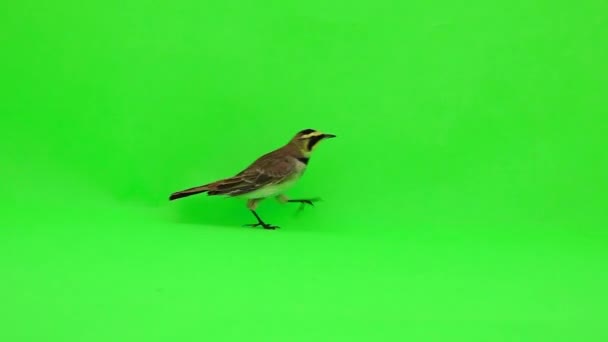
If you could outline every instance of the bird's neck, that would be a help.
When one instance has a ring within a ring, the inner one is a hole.
[[[292,152],[290,152],[293,157],[302,163],[306,165],[308,163],[311,153],[311,151],[307,150],[305,146],[302,146],[302,145],[292,141],[287,146],[287,148]]]
[[[309,158],[311,154],[311,151],[306,148],[302,143],[294,141],[291,141],[287,146],[287,148],[291,150],[295,157],[302,157]]]

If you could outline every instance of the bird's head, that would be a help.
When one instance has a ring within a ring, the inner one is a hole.
[[[321,141],[331,138],[335,138],[336,136],[332,134],[323,133],[319,131],[312,129],[306,129],[299,132],[292,138],[291,143],[295,144],[303,154],[308,157],[311,153]]]

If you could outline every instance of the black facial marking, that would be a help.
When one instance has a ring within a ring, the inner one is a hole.
[[[309,158],[305,157],[301,157],[296,159],[306,165],[308,164],[309,160]]]
[[[315,130],[311,129],[306,129],[299,132],[300,135],[304,135],[309,134],[315,132]]]
[[[314,136],[309,139],[307,147],[307,148],[310,152],[316,144],[321,140],[323,139],[323,136],[319,135],[320,136]]]

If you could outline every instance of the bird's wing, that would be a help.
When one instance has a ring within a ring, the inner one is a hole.
[[[247,168],[235,176],[227,179],[222,180],[213,184],[213,189],[208,193],[211,195],[223,195],[236,196],[248,193],[269,185],[280,183],[289,177],[295,170],[295,164],[286,156],[277,157],[275,156],[269,156],[266,158],[260,158]]]

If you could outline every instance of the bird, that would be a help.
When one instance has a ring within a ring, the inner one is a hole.
[[[247,199],[247,207],[257,219],[257,223],[243,225],[273,230],[281,227],[263,221],[257,212],[258,204],[266,198],[274,197],[281,203],[299,203],[303,206],[308,205],[314,206],[314,202],[318,201],[318,198],[302,199],[290,199],[283,193],[297,183],[307,169],[312,152],[317,148],[320,142],[337,136],[312,129],[303,129],[295,134],[286,144],[259,157],[236,175],[214,181],[210,183],[174,192],[168,197],[171,201],[198,194],[205,193],[210,196],[216,196],[221,195],[231,197]]]

